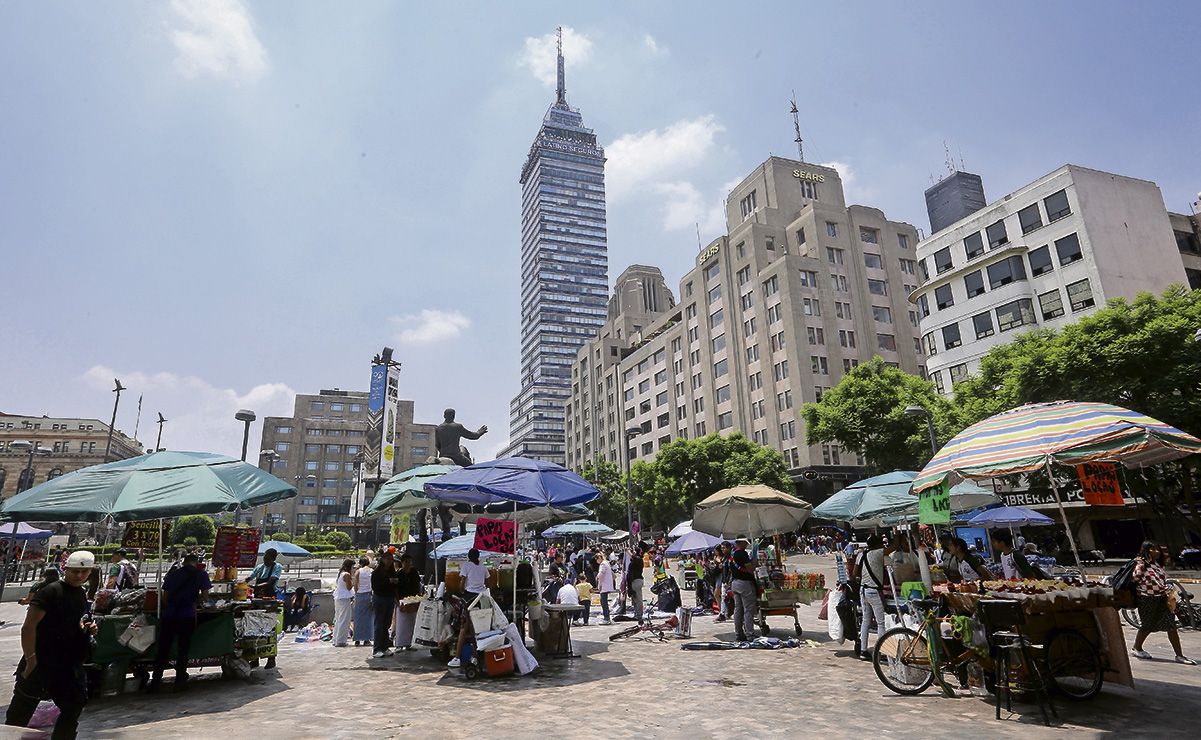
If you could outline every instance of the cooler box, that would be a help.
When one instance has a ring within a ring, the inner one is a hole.
[[[492,677],[508,676],[514,673],[514,664],[512,647],[506,647],[484,652],[485,669],[487,674]]]

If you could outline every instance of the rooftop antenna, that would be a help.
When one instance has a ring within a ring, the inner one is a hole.
[[[557,97],[556,106],[562,108],[566,108],[567,106],[565,95],[565,69],[563,53],[562,36],[562,27],[557,27]]]
[[[699,230],[699,222],[696,222],[696,227],[698,243],[698,250],[703,248],[702,244],[701,237]]]
[[[792,90],[791,111],[794,121],[794,126],[796,134],[795,141],[798,147],[799,161],[804,162],[803,145],[803,141],[799,124],[799,111],[796,102],[795,90]]]
[[[945,163],[947,167],[948,172],[954,174],[956,171],[953,160],[950,154],[948,145],[944,139]]]
[[[958,145],[960,164],[960,170],[966,172],[966,167],[965,167],[962,155],[962,149],[961,145]]]

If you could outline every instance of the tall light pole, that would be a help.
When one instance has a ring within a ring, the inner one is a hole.
[[[933,455],[937,455],[938,447],[935,431],[932,419],[932,413],[923,407],[916,405],[911,405],[904,408],[904,413],[908,415],[925,415],[928,428],[928,432]]]
[[[104,462],[108,462],[112,442],[120,396],[121,391],[126,390],[122,385],[119,379],[114,379],[115,384],[114,393],[116,394],[113,412],[107,439],[104,458]]]
[[[627,519],[628,531],[632,542],[635,536],[633,530],[632,505],[632,489],[631,485],[632,471],[632,457],[630,451],[630,442],[636,437],[642,433],[641,427],[630,427],[625,430],[626,446],[625,454],[627,471],[626,489],[627,497]]]
[[[155,447],[153,451],[156,452],[161,450],[161,439],[163,426],[168,420],[163,416],[161,412],[158,412],[158,419],[157,423],[159,428]]]
[[[266,472],[272,473],[275,462],[282,458],[273,450],[262,450],[260,453],[260,458],[264,463]],[[264,504],[261,520],[261,525],[265,536],[267,525],[267,504]]]
[[[247,456],[248,440],[249,436],[250,426],[257,418],[255,412],[247,409],[241,409],[236,412],[234,419],[245,423],[244,436],[242,447],[241,460],[245,463]]]

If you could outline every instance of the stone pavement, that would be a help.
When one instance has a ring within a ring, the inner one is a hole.
[[[256,669],[250,682],[224,680],[207,668],[184,694],[128,695],[94,702],[84,713],[80,738],[165,740],[249,735],[255,739],[526,738],[542,733],[556,738],[768,738],[814,734],[826,737],[976,737],[1089,738],[1121,733],[1122,737],[1197,737],[1201,695],[1201,669],[1164,660],[1134,661],[1135,689],[1107,685],[1095,701],[1079,704],[1057,703],[1061,719],[1052,729],[1044,726],[1036,706],[1019,704],[998,723],[991,700],[971,697],[948,699],[931,690],[917,698],[894,695],[882,686],[869,663],[853,660],[850,645],[831,642],[815,607],[802,607],[801,624],[815,645],[790,650],[694,652],[680,650],[678,642],[656,643],[607,640],[618,626],[575,628],[577,660],[544,660],[536,674],[517,678],[465,681],[422,651],[373,660],[367,647],[334,648],[328,644],[282,643],[278,671]],[[18,658],[21,606],[0,605],[0,665],[15,665]],[[694,639],[733,639],[733,628],[705,616],[694,621]],[[1201,657],[1201,633],[1183,632],[1186,653]],[[1172,656],[1165,636],[1150,638],[1146,647],[1156,656]],[[770,617],[779,634],[792,632],[788,617]],[[802,567],[832,569],[832,560],[804,559]]]

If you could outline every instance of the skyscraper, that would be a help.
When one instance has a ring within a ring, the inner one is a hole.
[[[591,129],[584,127],[580,111],[567,105],[560,34],[556,101],[548,109],[521,171],[522,199],[521,347],[520,390],[510,403],[510,444],[501,456],[519,455],[561,463],[565,462],[564,404],[571,394],[571,367],[580,346],[592,339],[605,321],[608,294],[606,220],[604,186],[604,153]]]

